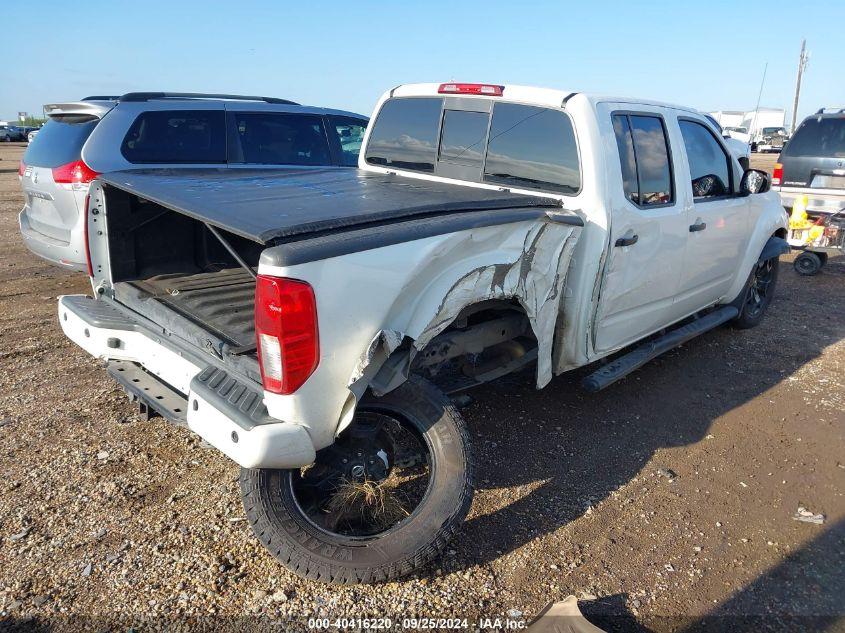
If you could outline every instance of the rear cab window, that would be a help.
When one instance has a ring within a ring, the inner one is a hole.
[[[440,97],[407,97],[390,99],[385,102],[372,125],[365,160],[368,164],[420,172],[520,189],[531,189],[574,196],[580,191],[581,183],[577,142],[569,115],[559,110],[515,103],[480,100],[461,102]]]
[[[35,137],[28,147],[22,159],[25,164],[38,167],[55,168],[76,161],[80,159],[82,147],[98,123],[100,118],[87,114],[52,116]]]
[[[437,156],[438,134],[443,98],[415,98],[391,99],[384,103],[372,128],[367,147],[366,162],[375,165],[428,173],[433,173]]]
[[[132,164],[203,164],[226,163],[226,140],[225,113],[221,110],[156,110],[143,112],[136,118],[122,142],[120,150],[124,158]]]

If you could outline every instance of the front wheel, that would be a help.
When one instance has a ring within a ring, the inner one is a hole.
[[[740,310],[739,314],[734,321],[734,326],[740,329],[746,329],[757,326],[762,320],[772,300],[776,285],[779,267],[779,261],[776,257],[757,263],[750,275],[744,290],[733,304]]]
[[[318,452],[314,465],[290,470],[242,469],[240,478],[243,502],[249,522],[261,543],[283,564],[297,574],[308,579],[345,584],[387,581],[407,574],[431,561],[456,533],[468,511],[472,497],[472,464],[468,434],[463,419],[445,395],[425,380],[412,376],[401,386],[381,398],[363,399],[351,424],[332,445]]]

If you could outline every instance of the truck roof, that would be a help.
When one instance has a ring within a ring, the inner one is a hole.
[[[111,172],[98,177],[99,181],[216,227],[263,244],[280,239],[412,218],[469,212],[537,208],[554,208],[564,214],[559,201],[547,198],[417,179],[353,169],[292,167],[277,170],[225,169],[155,169]],[[581,220],[572,212],[572,222]]]
[[[570,99],[577,97],[586,99],[593,104],[605,102],[641,104],[677,109],[699,114],[698,110],[685,106],[648,99],[616,96],[540,87],[509,84],[495,84],[503,87],[502,96],[474,95],[465,94],[451,95],[469,98],[496,99],[526,103],[539,106],[560,108]],[[412,84],[403,84],[389,91],[390,96],[400,97],[417,96],[436,96],[440,94],[439,89],[442,84],[432,83],[414,83]]]

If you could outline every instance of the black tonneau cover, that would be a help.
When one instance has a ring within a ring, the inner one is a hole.
[[[466,212],[522,208],[560,208],[560,202],[552,199],[436,182],[346,168],[287,168],[278,170],[210,169],[158,169],[115,172],[98,176],[100,181],[222,229],[263,244],[282,238],[298,236],[417,216],[425,217]]]

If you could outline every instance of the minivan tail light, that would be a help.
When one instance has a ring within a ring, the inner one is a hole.
[[[783,165],[780,163],[775,163],[773,170],[772,177],[772,185],[781,185],[782,178],[783,174]]]
[[[19,164],[19,177],[23,177],[25,173],[26,168],[26,164],[21,160]]]
[[[316,369],[319,362],[319,345],[316,300],[312,287],[307,282],[258,274],[256,281],[255,306],[255,322],[257,350],[263,385],[267,391],[285,395],[291,394],[301,387]]]
[[[81,159],[52,169],[52,175],[55,183],[77,185],[88,184],[100,174],[87,166]]]
[[[445,94],[471,94],[491,96],[503,96],[504,86],[498,85],[467,83],[444,83],[439,86],[438,93]]]

